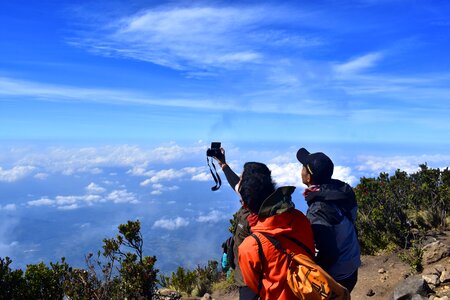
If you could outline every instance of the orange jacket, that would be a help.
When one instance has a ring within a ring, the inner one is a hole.
[[[269,300],[282,299],[297,299],[291,291],[286,280],[288,264],[287,256],[275,248],[270,241],[265,238],[260,232],[273,236],[281,242],[283,248],[288,249],[295,253],[303,253],[308,255],[304,250],[293,242],[282,236],[286,235],[296,239],[304,244],[314,253],[314,244],[313,235],[310,223],[303,213],[295,209],[290,210],[258,221],[256,225],[251,228],[252,232],[260,239],[266,261],[261,263],[258,251],[258,245],[256,240],[251,236],[247,237],[239,247],[239,263],[246,285],[258,294],[258,288],[260,281],[260,275],[263,271],[262,287],[260,294],[260,298]]]

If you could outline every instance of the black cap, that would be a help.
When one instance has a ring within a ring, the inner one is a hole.
[[[334,168],[334,164],[328,156],[321,152],[313,153],[312,154],[304,148],[300,148],[297,153],[297,160],[305,166],[312,177],[314,184],[321,184],[330,182],[333,172]]]

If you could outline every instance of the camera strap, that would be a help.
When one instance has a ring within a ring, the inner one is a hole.
[[[211,174],[216,184],[215,186],[211,187],[211,190],[214,191],[218,190],[220,188],[222,181],[221,183],[221,179],[218,173],[215,165],[212,158],[211,161],[210,165],[209,158],[207,155],[207,163],[209,167]],[[211,163],[213,167],[214,171],[214,173],[211,167],[211,165]]]

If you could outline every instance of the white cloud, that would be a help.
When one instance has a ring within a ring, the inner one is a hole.
[[[162,184],[157,183],[152,185],[153,191],[150,193],[153,195],[161,195],[163,192],[168,191],[175,191],[179,189],[179,187],[177,186],[166,186]]]
[[[166,169],[152,172],[152,173],[151,177],[145,180],[140,183],[141,186],[146,186],[152,184],[158,183],[162,181],[169,181],[182,178],[188,176],[186,175],[190,175],[194,174],[191,178],[191,179],[197,175],[204,170],[204,167],[184,167],[186,168],[178,169]]]
[[[158,173],[152,170],[147,170],[146,166],[154,162],[167,164],[177,161],[182,161],[204,152],[207,146],[201,143],[197,143],[190,146],[181,146],[174,143],[170,143],[164,145],[152,148],[146,148],[130,145],[123,145],[92,147],[55,147],[40,149],[27,148],[23,150],[20,154],[14,153],[14,148],[9,149],[9,153],[14,157],[15,161],[11,160],[8,163],[16,166],[10,169],[2,169],[0,166],[0,181],[12,182],[26,176],[35,170],[39,171],[35,176],[40,179],[44,179],[49,173],[61,173],[67,176],[71,176],[80,173],[89,173],[94,175],[98,175],[104,167],[121,167],[130,168],[127,174],[139,176],[154,176],[153,182],[166,178],[170,180],[172,176],[171,172],[181,172],[179,176],[184,176],[198,170],[195,168],[186,168],[179,170],[163,170]]]
[[[49,206],[55,204],[55,201],[47,198],[41,198],[41,199],[29,201],[26,203],[30,206]]]
[[[46,197],[37,200],[27,201],[28,206],[50,206],[55,207],[62,210],[71,210],[87,206],[91,206],[97,203],[103,203],[109,201],[117,204],[122,203],[130,203],[134,204],[139,203],[136,195],[126,190],[115,190],[110,193],[105,197],[100,196],[95,194],[77,195],[71,195],[65,196],[57,195],[54,199],[50,199]]]
[[[135,176],[152,176],[154,172],[153,171],[149,171],[143,166],[133,166],[133,168],[127,171],[127,175],[128,174]]]
[[[217,210],[213,210],[208,213],[209,214],[199,216],[196,220],[197,222],[204,223],[215,223],[221,221],[219,220],[228,219],[229,217],[229,216]]]
[[[186,219],[181,217],[177,217],[173,219],[167,219],[165,218],[155,221],[153,225],[153,228],[161,228],[169,230],[173,230],[177,229],[181,227],[185,227],[189,225],[189,221]]]
[[[302,168],[298,162],[293,163],[279,164],[268,164],[269,169],[272,171],[272,178],[274,179],[278,186],[283,186],[287,185],[296,186],[302,186],[301,172]],[[356,177],[351,174],[351,168],[342,166],[335,166],[333,176],[334,179],[338,179],[348,183],[351,185],[356,182]]]
[[[352,171],[350,167],[339,166],[335,166],[334,168],[333,177],[335,179],[337,179],[345,182],[352,186],[356,183],[358,182],[357,178],[351,174]]]
[[[116,190],[112,192],[106,197],[106,199],[115,203],[130,203],[134,204],[139,203],[139,201],[134,193],[129,192],[125,190]]]
[[[183,173],[178,171],[179,170],[171,169],[167,169],[165,170],[161,170],[156,172],[149,180],[150,183],[156,183],[163,180],[171,180],[183,177],[184,174]]]
[[[36,168],[32,166],[24,166],[20,165],[18,166],[14,166],[13,168],[4,170],[1,166],[0,169],[0,181],[7,182],[14,182],[23,178],[29,175]]]
[[[16,204],[7,204],[3,206],[1,204],[0,206],[0,210],[9,211],[15,211],[17,209]]]
[[[298,163],[275,164],[269,164],[267,165],[272,172],[272,179],[276,182],[278,186],[286,186],[284,185],[298,186],[302,183],[301,178],[301,165],[297,162]]]
[[[70,204],[72,205],[60,206],[57,208],[60,210],[74,210],[79,208],[80,207],[76,204]]]
[[[47,173],[43,173],[41,172],[36,174],[35,173],[34,178],[41,180],[44,180],[48,178],[49,175]]]
[[[420,155],[418,156],[393,156],[389,157],[383,156],[359,156],[357,160],[361,163],[356,167],[360,171],[368,171],[372,172],[372,175],[377,175],[382,172],[386,172],[392,174],[398,169],[399,169],[408,173],[418,172],[420,164],[427,163],[430,167],[443,169],[449,166],[450,159],[450,155]]]
[[[291,31],[287,34],[284,26],[290,22],[312,25],[320,22],[311,22],[315,13],[311,11],[306,13],[298,11],[293,13],[294,8],[285,9],[280,6],[275,7],[266,5],[244,5],[237,7],[225,7],[203,6],[197,5],[177,7],[173,5],[159,6],[158,8],[143,10],[133,15],[114,20],[105,25],[95,24],[101,30],[87,32],[81,37],[72,39],[69,43],[75,46],[86,48],[99,55],[124,57],[145,61],[180,70],[190,69],[196,74],[215,68],[235,69],[258,63],[265,63],[271,59],[263,59],[270,54],[270,49],[277,48],[298,50],[302,48],[316,46],[321,44],[320,40],[310,34],[306,36],[301,36]]]
[[[383,57],[381,53],[370,53],[353,59],[345,63],[337,65],[334,66],[334,69],[337,73],[342,74],[352,74],[357,73],[372,67]]]
[[[191,179],[191,180],[196,181],[208,181],[212,179],[211,174],[206,172],[203,172],[192,176]]]
[[[168,7],[160,10],[148,10],[120,20],[116,24],[116,30],[108,36],[99,36],[96,42],[88,41],[79,41],[98,53],[129,57],[177,69],[182,69],[187,65],[194,65],[198,67],[214,66],[221,67],[231,67],[237,64],[253,62],[261,58],[261,54],[250,48],[241,35],[244,28],[249,28],[255,23],[263,20],[263,16],[256,12],[257,8],[252,8],[252,14],[243,12],[241,8],[188,7],[176,8]]]
[[[87,192],[91,194],[100,194],[105,192],[106,190],[106,189],[92,182],[86,187]]]

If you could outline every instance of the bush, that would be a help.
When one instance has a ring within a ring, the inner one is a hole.
[[[165,276],[161,276],[160,284],[164,287],[176,290],[178,292],[185,293],[189,296],[193,294],[201,296],[207,293],[211,293],[212,291],[213,284],[219,281],[220,277],[220,273],[218,270],[218,261],[209,261],[207,266],[203,267],[202,268],[199,264],[196,269],[192,271],[182,267],[178,267],[177,271],[172,273],[170,277]]]
[[[26,287],[26,283],[23,277],[23,270],[13,270],[10,268],[11,260],[8,256],[4,258],[0,258],[0,299],[21,299],[25,298]]]
[[[72,299],[158,299],[158,294],[156,288],[158,271],[155,267],[156,257],[152,256],[144,256],[142,249],[143,244],[139,221],[128,221],[128,223],[119,225],[119,234],[116,238],[104,239],[103,254],[99,251],[95,260],[92,253],[86,256],[87,270],[71,268],[62,257],[61,263],[50,263],[50,268],[42,263],[28,265],[26,271],[18,270],[11,270],[10,266],[12,262],[9,257],[0,258],[0,299],[62,299],[66,296]],[[130,251],[125,251],[127,247]]]
[[[444,229],[448,224],[447,220],[450,207],[450,173],[448,169],[431,169],[424,163],[418,172],[409,175],[405,172],[397,170],[393,176],[383,172],[376,178],[361,178],[360,182],[355,189],[359,208],[357,226],[362,252],[366,254],[373,254],[378,251],[393,248],[410,248],[415,239],[413,232],[417,232],[416,236],[423,236],[430,229]]]

